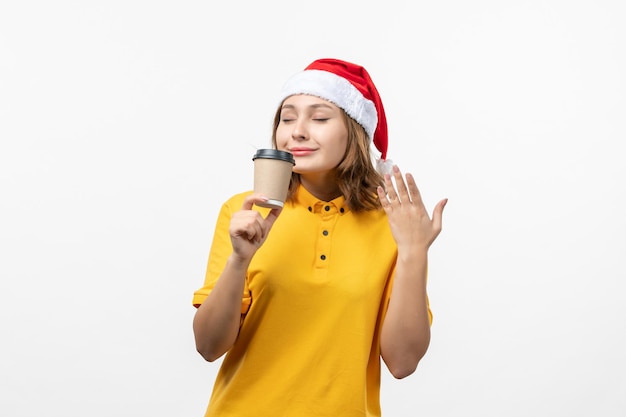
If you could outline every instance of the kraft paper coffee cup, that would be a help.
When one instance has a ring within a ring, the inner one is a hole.
[[[295,164],[294,156],[289,152],[272,149],[259,149],[252,158],[254,162],[254,191],[262,194],[270,199],[267,202],[255,204],[261,207],[274,208],[283,207],[287,194],[293,167]]]

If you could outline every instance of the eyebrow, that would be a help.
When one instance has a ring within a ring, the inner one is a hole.
[[[306,106],[306,107],[315,109],[320,108],[326,108],[332,110],[333,110],[333,107],[328,104],[324,103],[317,103]],[[282,106],[281,110],[284,109],[295,109],[295,106],[291,104],[286,104]]]

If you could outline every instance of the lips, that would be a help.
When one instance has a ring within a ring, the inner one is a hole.
[[[315,149],[309,148],[299,147],[295,147],[297,148],[292,148],[289,150],[294,156],[298,156],[298,157],[310,155],[311,153],[315,152]]]

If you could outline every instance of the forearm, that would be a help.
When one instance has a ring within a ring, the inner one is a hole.
[[[396,378],[402,378],[413,373],[421,359],[427,351],[430,341],[430,322],[428,310],[427,289],[427,249],[408,251],[404,253],[399,251],[393,286],[388,307],[381,331],[381,338],[380,342],[381,354],[387,366]]]
[[[246,273],[249,261],[239,260],[232,255],[228,260],[224,269],[215,286],[207,298],[200,306],[196,312],[193,322],[195,341],[198,352],[208,361],[216,360],[232,347],[237,337],[241,321],[241,307]]]

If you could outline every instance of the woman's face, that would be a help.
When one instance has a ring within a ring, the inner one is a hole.
[[[276,142],[278,149],[291,152],[294,156],[296,164],[293,171],[300,174],[328,172],[334,170],[342,160],[346,151],[348,139],[348,131],[344,121],[342,110],[334,104],[314,96],[301,94],[288,97],[283,103],[276,132]]]

